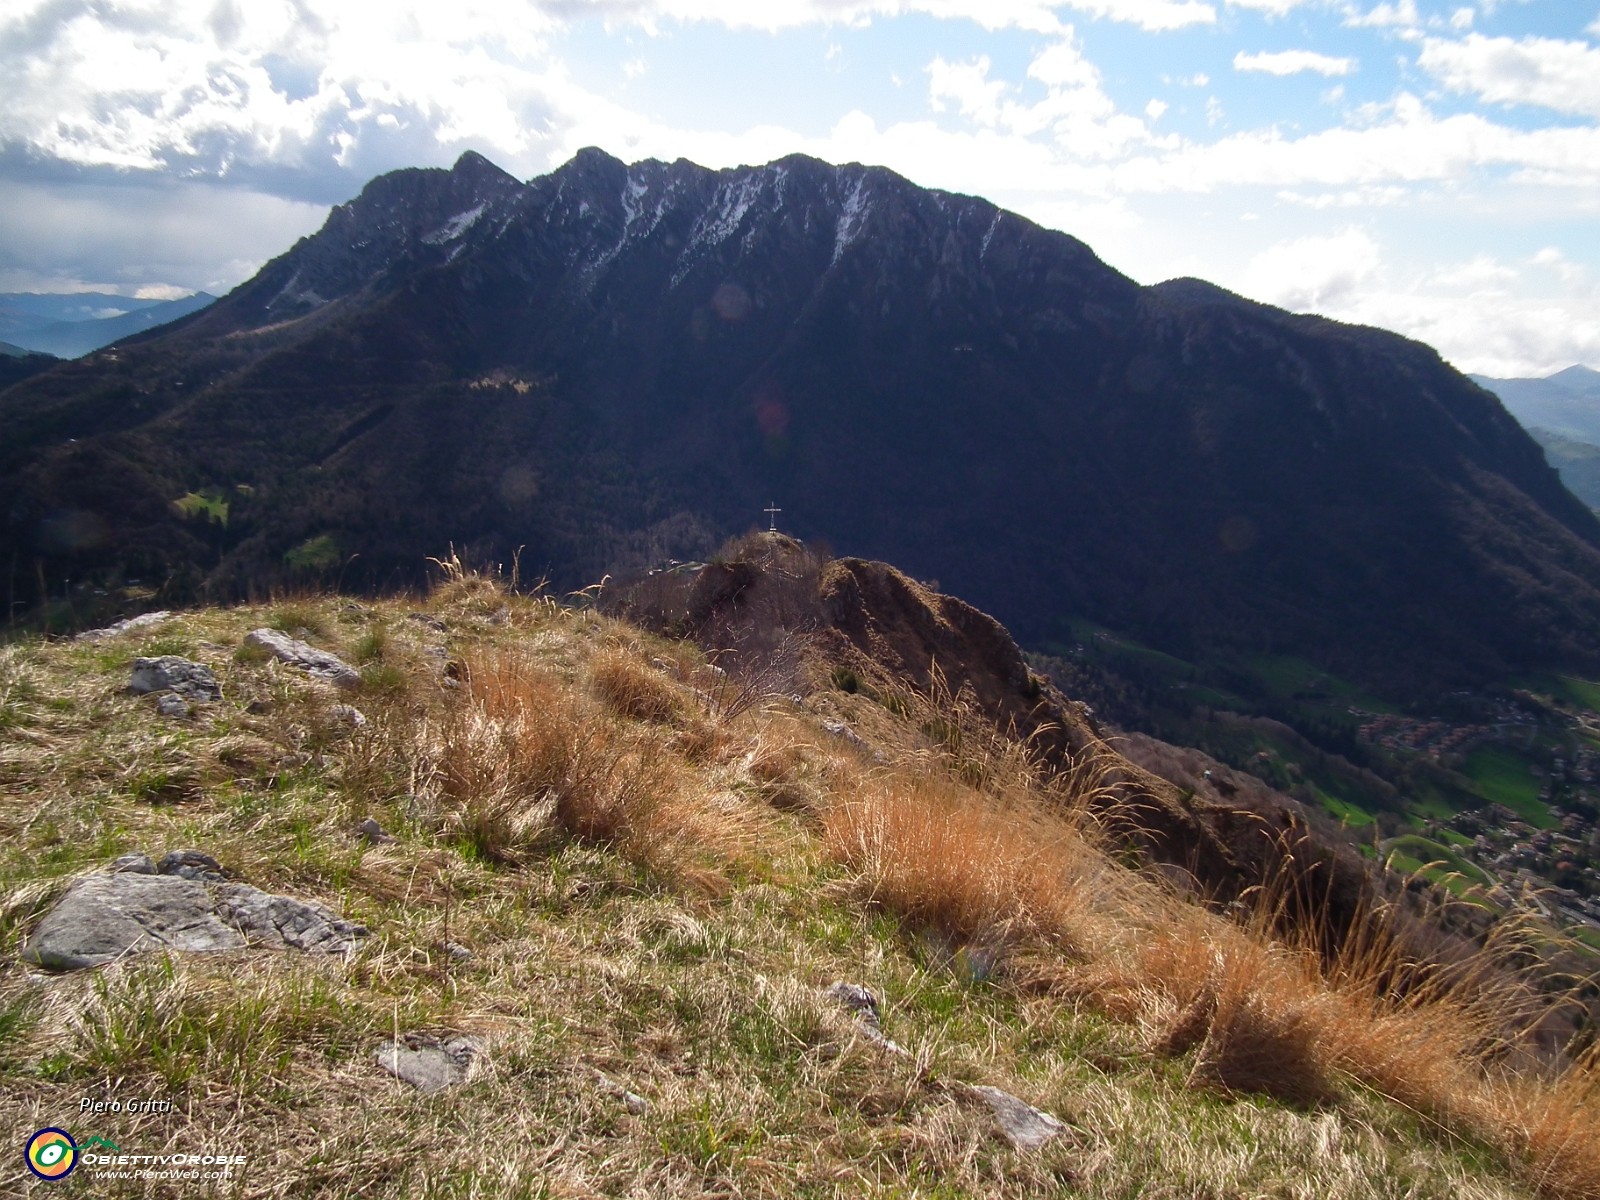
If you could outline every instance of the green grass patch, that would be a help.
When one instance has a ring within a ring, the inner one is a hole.
[[[1518,813],[1524,820],[1538,828],[1554,828],[1557,824],[1546,805],[1539,799],[1540,783],[1531,773],[1529,761],[1514,750],[1500,745],[1486,745],[1473,750],[1461,767],[1461,773],[1471,780],[1478,795],[1491,802],[1500,804]]]
[[[191,519],[198,518],[219,524],[226,527],[229,519],[229,501],[220,493],[211,488],[199,493],[191,492],[173,502],[172,507],[180,516]]]

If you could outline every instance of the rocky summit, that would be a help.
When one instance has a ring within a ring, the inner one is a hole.
[[[775,501],[787,530],[939,580],[1034,644],[1059,636],[1072,616],[1106,624],[1189,660],[1212,654],[1300,654],[1331,670],[1392,688],[1455,685],[1540,667],[1600,667],[1600,520],[1573,497],[1501,403],[1421,345],[1389,333],[1288,314],[1189,279],[1143,288],[1102,263],[1084,244],[976,199],[920,188],[884,169],[795,158],[719,173],[682,161],[627,164],[590,149],[552,173],[523,184],[472,153],[451,169],[386,174],[230,296],[183,320],[34,376],[0,394],[0,554],[17,607],[131,586],[175,599],[233,596],[302,579],[372,589],[411,581],[452,543],[468,562],[511,561],[566,588],[670,558],[700,557]]]

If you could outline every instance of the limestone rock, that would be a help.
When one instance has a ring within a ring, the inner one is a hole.
[[[108,873],[130,873],[148,875],[158,874],[155,863],[146,854],[135,852],[119,856],[107,867]]]
[[[373,1055],[382,1068],[403,1081],[411,1084],[424,1094],[430,1094],[467,1081],[482,1056],[482,1048],[476,1040],[466,1035],[458,1035],[443,1041],[432,1035],[421,1033],[406,1033],[396,1041],[383,1043]]]
[[[174,718],[183,718],[188,716],[191,710],[189,704],[179,696],[169,693],[161,696],[157,702],[157,711],[163,716]]]
[[[211,668],[178,656],[168,655],[155,658],[134,658],[132,665],[132,673],[129,686],[133,692],[141,694],[170,691],[192,702],[213,702],[221,699],[221,688]]]
[[[995,1115],[1001,1131],[1013,1148],[1020,1150],[1036,1149],[1063,1132],[1067,1126],[1057,1118],[1000,1089],[988,1086],[971,1086],[972,1093],[986,1102]]]
[[[341,704],[333,707],[330,711],[330,715],[341,724],[353,731],[365,728],[370,724],[368,718],[358,709],[350,705]]]
[[[130,954],[156,950],[212,952],[242,949],[250,945],[328,953],[345,953],[368,931],[314,902],[267,894],[247,885],[226,883],[215,860],[197,851],[176,851],[162,857],[159,867],[143,854],[123,855],[104,873],[81,878],[35,928],[20,952],[25,961],[58,971],[93,967]]]
[[[373,845],[397,842],[399,839],[385,832],[377,820],[370,817],[360,822],[355,828],[354,833],[363,840]]]
[[[320,903],[265,893],[247,885],[232,884],[214,889],[217,913],[228,924],[243,933],[252,943],[272,948],[287,948],[310,952],[344,953],[354,948],[356,942],[367,934],[365,927],[344,920]]]
[[[78,882],[36,927],[21,952],[24,960],[58,971],[95,967],[128,954],[164,949],[199,952],[211,952],[243,949],[247,943],[239,931],[219,919],[206,886],[198,881],[125,871],[114,874],[91,875]]]
[[[313,676],[330,681],[341,687],[358,687],[362,679],[355,669],[333,654],[317,649],[282,632],[267,627],[250,631],[244,638],[245,644],[259,647],[266,650],[279,660],[304,671]]]
[[[883,1032],[878,1001],[869,990],[861,986],[842,981],[836,981],[825,990],[825,994],[856,1014],[858,1027],[867,1039],[890,1053],[905,1055],[907,1051]]]
[[[172,617],[172,611],[163,610],[143,614],[117,622],[107,627],[82,632],[75,636],[77,641],[102,641],[159,625]]]
[[[880,1012],[877,999],[869,990],[861,986],[842,981],[836,981],[826,989],[826,993],[832,998],[859,1015],[863,1019],[875,1025],[880,1024]]]
[[[195,849],[181,849],[167,852],[156,865],[156,873],[206,881],[221,881],[226,875],[218,860]]]

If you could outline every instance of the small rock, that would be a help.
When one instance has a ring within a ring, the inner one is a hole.
[[[869,990],[861,986],[842,981],[835,981],[826,990],[826,994],[844,1006],[875,1025],[880,1024],[880,1012],[877,999]]]
[[[972,1086],[969,1090],[989,1105],[995,1116],[1003,1134],[1014,1148],[1020,1150],[1036,1149],[1063,1132],[1066,1127],[1059,1119],[1030,1105],[1016,1097],[1000,1089],[987,1086]]]
[[[358,709],[353,706],[341,704],[333,707],[330,712],[334,719],[354,730],[366,728],[369,723],[365,715]]]
[[[821,723],[824,730],[831,735],[842,739],[854,746],[865,748],[866,744],[847,723],[838,720],[824,719]]]
[[[651,1106],[647,1099],[630,1091],[624,1091],[622,1098],[624,1105],[630,1114],[638,1116],[643,1115],[649,1111]]]
[[[465,946],[449,941],[440,942],[438,948],[447,955],[453,962],[463,962],[471,960],[474,956],[473,952]]]
[[[252,715],[264,715],[272,712],[275,706],[270,699],[258,699],[250,702],[246,707],[246,712]]]
[[[602,1094],[620,1100],[629,1113],[636,1116],[641,1116],[650,1111],[651,1105],[648,1099],[625,1088],[597,1071],[596,1090]]]
[[[904,1055],[908,1052],[883,1032],[878,1001],[869,990],[861,986],[837,980],[825,990],[825,994],[856,1014],[858,1024],[864,1037],[888,1052]]]
[[[396,843],[398,839],[384,831],[378,821],[370,817],[357,824],[354,831],[361,838],[371,844]]]
[[[172,617],[172,612],[163,610],[131,617],[115,623],[107,627],[83,632],[76,635],[76,641],[98,641],[105,640],[161,624]]]
[[[444,622],[428,614],[420,612],[411,612],[407,615],[409,620],[417,622],[435,631],[444,632],[448,628]]]
[[[190,707],[188,703],[176,694],[169,693],[161,696],[157,702],[157,710],[160,715],[172,718],[184,718],[190,714]]]
[[[134,658],[129,689],[138,694],[171,691],[195,703],[221,700],[221,688],[210,668],[177,656],[168,655],[155,658]]]
[[[263,648],[278,659],[315,677],[325,679],[342,687],[358,687],[361,682],[361,674],[334,654],[317,649],[282,632],[267,627],[250,631],[244,638],[245,644]]]
[[[208,881],[216,881],[224,879],[226,875],[218,861],[198,850],[185,849],[167,852],[156,866],[157,874],[175,876],[186,879],[198,879]]]
[[[147,854],[135,852],[120,856],[112,861],[106,871],[111,874],[128,873],[146,875],[158,874],[156,865]]]
[[[443,1041],[432,1035],[420,1033],[406,1033],[397,1041],[385,1043],[375,1051],[375,1059],[382,1068],[403,1081],[411,1084],[425,1095],[465,1082],[482,1056],[481,1048],[475,1039],[465,1035],[459,1035]]]

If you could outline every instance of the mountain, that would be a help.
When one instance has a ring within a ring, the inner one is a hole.
[[[1600,511],[1600,447],[1590,443],[1571,439],[1547,429],[1529,427],[1529,433],[1545,450],[1547,459],[1555,466],[1568,489],[1592,509]]]
[[[1600,443],[1600,373],[1582,365],[1575,365],[1546,377],[1501,379],[1475,375],[1469,377],[1497,395],[1525,427],[1539,427],[1571,440],[1595,444]]]
[[[0,308],[6,317],[4,332],[25,349],[65,358],[76,358],[123,338],[170,322],[211,304],[216,299],[203,291],[177,300],[156,302],[127,301],[119,297],[102,297],[132,310],[113,316],[79,319],[40,319]],[[63,311],[73,311],[74,306],[58,305]],[[80,301],[76,309],[86,308]],[[60,297],[64,302],[75,297]],[[45,306],[33,305],[35,311]]]
[[[0,391],[53,366],[58,361],[54,356],[35,353],[9,343],[0,342]]]
[[[76,293],[0,293],[0,337],[9,337],[16,333],[37,329],[56,322],[79,322],[120,315],[152,306],[161,302],[96,292]]]
[[[931,578],[1002,620],[1028,645],[1069,635],[1069,616],[1097,621],[1185,658],[1293,652],[1358,679],[1413,689],[1551,665],[1600,670],[1600,526],[1501,403],[1420,344],[1377,330],[1282,312],[1192,279],[1142,287],[1106,266],[1082,243],[973,198],[919,188],[884,169],[790,157],[762,167],[712,172],[684,161],[626,164],[593,149],[525,184],[470,153],[451,170],[403,170],[379,178],[246,284],[208,308],[27,381],[0,396],[0,552],[18,595],[40,600],[74,586],[138,578],[171,596],[240,594],[318,576],[361,588],[416,581],[423,558],[454,544],[468,560],[512,560],[566,588],[669,557],[701,556],[776,500],[785,530]]]

